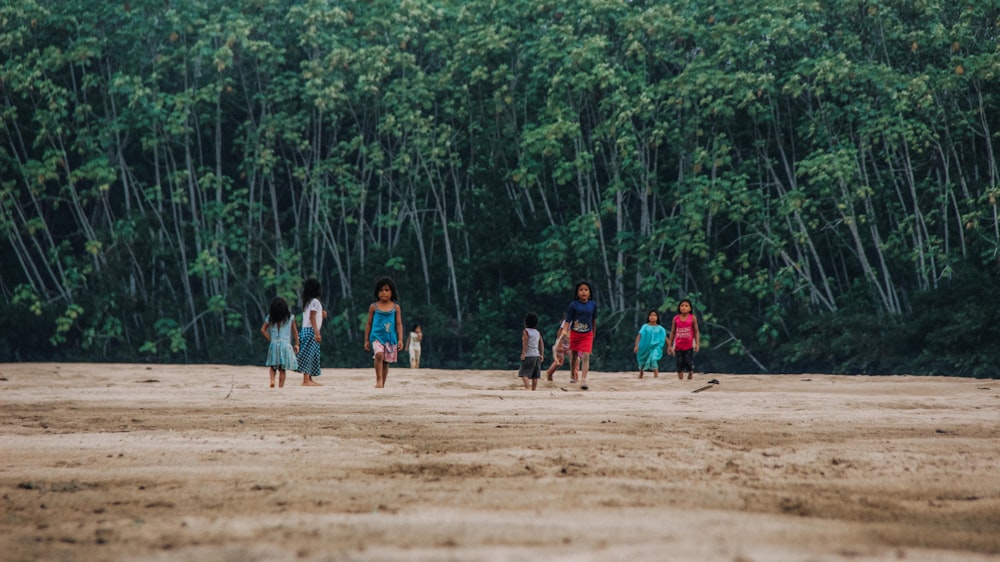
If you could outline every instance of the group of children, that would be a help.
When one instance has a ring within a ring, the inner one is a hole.
[[[302,296],[304,305],[301,328],[297,330],[295,319],[291,314],[286,300],[281,297],[274,298],[260,331],[269,342],[266,364],[269,368],[271,388],[275,387],[276,377],[279,388],[284,386],[287,369],[303,373],[303,386],[322,386],[313,378],[321,375],[320,349],[322,324],[327,315],[320,299],[322,291],[321,285],[317,279],[310,277],[304,281]],[[375,300],[369,307],[363,347],[368,352],[373,352],[377,388],[384,388],[388,374],[389,364],[397,361],[399,351],[404,348],[402,315],[394,282],[390,277],[382,277],[376,281],[374,294]],[[419,368],[421,356],[422,326],[416,322],[411,330],[406,348],[409,352],[411,368]]]
[[[659,313],[655,309],[648,312],[646,321],[637,334],[633,351],[637,356],[640,379],[648,369],[652,371],[655,379],[659,373],[659,364],[666,346],[668,354],[676,357],[678,378],[683,379],[686,370],[688,379],[693,379],[694,353],[700,349],[700,334],[697,319],[693,314],[691,300],[685,299],[678,304],[677,314],[672,320],[669,334],[659,322]],[[553,374],[564,362],[567,355],[570,359],[571,383],[580,383],[581,390],[588,390],[587,377],[597,323],[597,306],[591,298],[591,286],[586,282],[579,282],[576,287],[576,298],[570,304],[560,325],[553,351],[553,361],[546,373],[548,381],[553,380]],[[541,364],[544,360],[544,340],[537,329],[538,319],[536,313],[529,313],[525,316],[522,337],[521,364],[518,374],[527,390],[535,390],[540,376]]]
[[[321,327],[328,314],[321,303],[322,288],[318,280],[311,277],[304,281],[302,296],[304,305],[301,328],[296,330],[296,321],[283,297],[274,298],[260,331],[269,342],[266,364],[270,370],[270,386],[284,387],[287,369],[303,374],[302,386],[321,386],[314,378],[321,375]],[[676,357],[678,378],[693,378],[694,355],[700,348],[700,331],[689,300],[683,299],[678,306],[678,313],[672,320],[669,335],[659,321],[657,310],[648,311],[647,320],[637,334],[633,352],[637,354],[640,379],[648,369],[657,377],[663,348]],[[580,282],[562,320],[553,349],[553,361],[546,372],[548,381],[569,356],[572,383],[580,383],[581,390],[589,390],[587,379],[597,322],[597,309],[589,282]],[[395,285],[390,277],[382,277],[375,282],[374,301],[369,307],[364,339],[364,350],[373,353],[376,388],[385,388],[390,364],[397,362],[399,350],[404,349],[402,314]],[[535,390],[540,377],[545,347],[543,338],[537,327],[539,318],[534,312],[525,316],[522,336],[521,365],[517,376],[522,378],[525,389]],[[419,368],[423,332],[419,323],[414,325],[409,335],[408,348],[411,368]]]

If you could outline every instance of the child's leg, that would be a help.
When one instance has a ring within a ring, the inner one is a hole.
[[[275,385],[275,369],[273,366],[269,368],[270,386],[272,389]]]
[[[382,365],[381,383],[381,387],[384,387],[386,383],[389,370],[389,363],[384,360]]]
[[[374,368],[375,372],[376,380],[375,388],[384,388],[384,383],[382,379],[382,375],[384,363],[383,357],[385,356],[380,352],[375,354],[374,361]]]
[[[539,378],[532,378],[531,380],[531,384],[530,389],[533,391],[537,389],[537,385]]]
[[[286,370],[284,369],[280,369],[279,371],[279,375],[278,384],[279,388],[283,388],[286,378]]]
[[[530,386],[529,381],[529,377],[523,376],[518,377],[521,379],[524,389],[525,390],[529,390]]]
[[[580,380],[581,384],[585,384],[589,370],[590,353],[580,353],[581,372],[581,376]]]
[[[642,379],[644,376],[644,371],[641,367],[639,370],[639,377],[637,378]]]
[[[578,354],[578,352],[574,351],[570,351],[571,371],[571,382],[576,382],[577,380]]]

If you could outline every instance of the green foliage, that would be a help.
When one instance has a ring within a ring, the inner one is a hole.
[[[734,370],[924,371],[991,377],[992,353],[941,327],[936,340],[920,340],[927,300],[950,290],[979,295],[980,309],[957,307],[984,334],[997,309],[977,271],[995,266],[1000,244],[995,140],[999,126],[996,3],[806,1],[800,0],[653,3],[581,0],[565,6],[517,0],[370,2],[336,5],[321,0],[99,4],[81,11],[77,2],[28,0],[0,6],[0,139],[8,149],[0,153],[0,316],[17,318],[42,332],[44,346],[0,344],[6,357],[257,361],[260,345],[257,323],[275,294],[297,306],[303,277],[319,276],[330,315],[324,361],[353,366],[366,363],[356,319],[366,314],[372,279],[388,273],[398,282],[406,316],[428,321],[427,365],[507,368],[524,311],[535,310],[550,324],[561,314],[575,280],[590,279],[603,314],[595,368],[633,368],[629,341],[648,307],[672,308],[681,297],[695,300],[710,347],[699,364]]]

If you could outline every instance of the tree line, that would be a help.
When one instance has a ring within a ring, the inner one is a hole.
[[[993,2],[810,0],[643,1],[337,0],[129,0],[94,4],[73,0],[26,0],[0,6],[0,109],[2,116],[0,163],[0,359],[262,362],[264,346],[257,331],[273,295],[296,303],[304,276],[320,278],[328,311],[325,360],[344,367],[368,364],[360,340],[375,278],[388,273],[399,286],[405,322],[420,319],[427,332],[424,364],[448,368],[507,368],[517,353],[523,314],[537,312],[549,340],[578,280],[591,281],[601,311],[593,368],[631,369],[631,340],[652,307],[667,319],[681,297],[693,300],[706,339],[699,369],[746,372],[930,373],[992,377],[1000,375],[997,281],[1000,277],[1000,176],[997,154],[1000,7]]]

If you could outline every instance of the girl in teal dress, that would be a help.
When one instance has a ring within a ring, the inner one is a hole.
[[[635,341],[634,351],[637,355],[640,380],[644,375],[645,370],[653,370],[654,378],[658,378],[658,366],[662,356],[667,334],[665,328],[659,325],[659,318],[657,310],[653,309],[647,313],[647,323],[640,328]]]
[[[286,378],[286,370],[296,370],[298,366],[296,355],[299,347],[299,337],[294,317],[290,313],[287,302],[282,297],[277,297],[272,300],[269,313],[265,318],[260,331],[269,342],[268,352],[265,365],[270,368],[270,388],[275,387],[276,370],[279,374],[278,386],[283,388]]]

